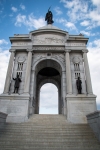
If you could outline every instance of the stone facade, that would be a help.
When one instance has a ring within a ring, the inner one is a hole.
[[[6,122],[7,114],[0,112],[0,128],[2,128]]]
[[[78,123],[87,123],[86,116],[87,114],[96,111],[96,97],[92,91],[91,79],[90,75],[88,62],[87,57],[87,53],[88,51],[86,45],[88,41],[88,38],[86,38],[82,35],[71,35],[67,32],[59,29],[51,25],[46,26],[34,31],[32,31],[28,34],[21,35],[19,34],[13,36],[15,37],[10,37],[11,44],[11,50],[10,48],[11,55],[8,67],[4,90],[3,94],[1,94],[0,99],[0,111],[8,114],[7,121],[10,122],[21,122],[25,121],[32,115],[39,113],[39,101],[40,89],[43,84],[48,83],[52,83],[56,85],[58,89],[58,109],[59,114],[64,114],[69,122]],[[18,94],[13,94],[14,88],[14,82],[13,78],[15,78],[17,74],[20,76],[21,80],[20,86]],[[50,68],[57,72],[57,75],[41,75],[41,71],[46,68]],[[79,76],[82,82],[82,94],[78,94],[76,86],[76,81]]]

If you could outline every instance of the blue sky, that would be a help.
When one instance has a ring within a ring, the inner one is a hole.
[[[97,105],[99,110],[100,108],[100,0],[0,0],[0,80],[1,78],[0,87],[0,93],[4,92],[3,91],[4,84],[9,57],[9,50],[11,45],[9,39],[9,37],[13,36],[15,34],[26,34],[33,30],[39,29],[38,28],[46,25],[45,19],[45,15],[47,12],[49,7],[51,6],[51,10],[53,14],[54,26],[56,26],[61,29],[69,32],[69,34],[77,34],[81,33],[85,35],[83,36],[89,37],[89,41],[87,46],[89,51],[88,56],[91,75],[94,94],[97,95]]]

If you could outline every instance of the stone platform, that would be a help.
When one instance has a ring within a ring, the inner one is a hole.
[[[3,150],[100,150],[100,144],[99,142],[93,133],[91,129],[88,124],[76,124],[68,123],[65,117],[61,115],[34,115],[27,121],[29,122],[19,123],[6,123],[6,124],[2,130],[0,130],[0,149]]]

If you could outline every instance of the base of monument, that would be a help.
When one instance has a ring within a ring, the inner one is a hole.
[[[16,94],[12,94],[10,95],[6,94],[2,94],[1,96],[0,94],[0,112],[2,112],[8,114],[6,121],[7,122],[11,122],[18,123],[27,121],[28,117],[29,105],[29,96]]]
[[[94,95],[90,95],[78,94],[77,96],[73,95],[67,95],[66,98],[66,111],[64,107],[64,112],[66,112],[67,120],[68,122],[75,123],[87,123],[87,120],[86,115],[93,112],[97,110],[96,107],[96,96]],[[1,94],[0,97],[0,112],[2,112],[8,114],[6,122],[12,122],[16,123],[25,122],[28,120],[29,114],[29,99],[30,99],[28,94],[23,95],[15,94],[7,95],[9,94]]]
[[[93,112],[97,110],[96,105],[96,96],[94,95],[90,95],[78,94],[77,96],[73,95],[67,95],[66,98],[66,105],[67,113],[66,117],[67,115],[67,120],[72,123],[87,123],[87,120],[86,115]]]

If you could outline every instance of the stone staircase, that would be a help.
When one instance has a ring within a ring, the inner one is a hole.
[[[29,122],[21,123],[17,123],[19,124],[13,123],[6,123],[6,125],[1,129],[0,130],[0,150],[100,150],[100,144],[93,133],[88,124],[74,124],[68,123],[64,116],[60,115],[34,115],[27,121]]]

